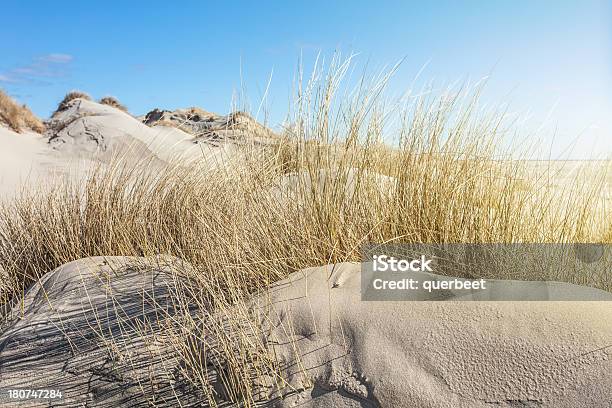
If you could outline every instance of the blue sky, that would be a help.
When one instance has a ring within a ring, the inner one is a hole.
[[[0,86],[45,118],[69,89],[81,89],[95,96],[115,95],[137,115],[156,107],[173,108],[197,105],[220,114],[229,110],[234,90],[240,89],[241,73],[252,105],[256,106],[273,70],[268,103],[273,124],[283,119],[300,52],[308,63],[319,51],[328,55],[336,49],[358,53],[357,64],[367,64],[374,71],[406,57],[392,84],[392,92],[406,89],[423,66],[422,80],[442,85],[457,81],[476,80],[491,72],[485,95],[485,103],[510,103],[511,109],[530,116],[529,129],[541,126],[557,157],[573,142],[573,155],[582,157],[612,153],[612,1],[478,1],[386,2],[358,1],[327,1],[301,2],[154,2],[70,2],[8,2],[3,5],[0,29]]]

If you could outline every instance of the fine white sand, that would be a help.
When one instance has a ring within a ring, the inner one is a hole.
[[[280,389],[262,372],[252,380],[260,384],[259,399],[263,406],[288,407],[429,407],[433,408],[504,407],[604,408],[612,398],[612,301],[493,302],[447,301],[363,302],[360,297],[360,265],[348,263],[308,269],[298,272],[252,299],[249,307],[272,356],[281,363],[282,374],[291,384]],[[64,390],[64,404],[95,406],[146,406],[154,394],[159,406],[175,406],[177,397],[184,406],[202,406],[202,396],[190,390],[180,372],[180,363],[171,343],[163,341],[165,330],[176,322],[177,273],[188,271],[189,266],[174,258],[144,258],[98,257],[72,262],[44,276],[14,308],[0,335],[0,388],[51,388]],[[203,354],[221,406],[226,406],[221,378],[216,378],[224,362],[218,360],[216,332],[206,330],[191,343]],[[237,319],[226,312],[220,319]],[[143,383],[151,392],[141,392]],[[576,287],[562,284],[570,291]],[[237,348],[246,344],[236,341]]]
[[[24,406],[31,407],[50,406],[147,407],[155,399],[157,406],[177,406],[179,400],[187,406],[199,406],[198,395],[174,386],[181,379],[176,376],[178,368],[177,353],[158,339],[175,323],[171,320],[178,314],[174,307],[175,293],[174,271],[181,262],[170,257],[146,258],[98,257],[73,262],[45,275],[13,309],[4,323],[0,325],[0,388],[4,390],[15,389],[44,389],[62,391],[62,398],[51,400],[21,400],[18,405],[4,392],[0,393],[0,406]]]
[[[94,168],[121,161],[128,163],[140,163],[157,168],[168,165],[188,165],[196,162],[206,167],[231,164],[236,156],[236,146],[231,140],[217,145],[198,143],[195,137],[173,127],[157,126],[153,128],[146,126],[136,118],[116,108],[82,99],[74,99],[67,110],[57,113],[52,119],[50,129],[44,136],[29,132],[18,134],[5,127],[0,127],[0,199],[7,200],[15,196],[19,190],[29,187],[47,186],[55,180],[65,177],[81,177]]]
[[[13,193],[18,186],[34,175],[45,174],[55,167],[53,161],[52,151],[46,143],[45,139],[40,135],[29,132],[18,134],[5,127],[0,126],[0,197],[4,197]]]
[[[253,301],[253,313],[258,316],[273,354],[283,362],[284,374],[295,391],[274,392],[270,387],[269,399],[283,395],[278,407],[492,407],[534,406],[559,408],[590,407],[606,407],[612,396],[612,301],[574,302],[476,302],[468,301],[416,302],[392,302],[360,301],[360,264],[340,264],[301,271],[282,281]],[[575,290],[590,291],[567,284],[554,284],[556,293]],[[603,296],[599,291],[594,297]]]

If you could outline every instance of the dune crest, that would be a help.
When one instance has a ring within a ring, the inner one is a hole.
[[[75,93],[62,102],[47,124],[43,137],[31,131],[25,131],[18,136],[13,129],[0,125],[0,140],[2,147],[0,154],[0,192],[4,198],[10,198],[23,186],[34,187],[47,184],[55,178],[81,178],[89,171],[99,166],[121,161],[128,163],[141,163],[158,169],[168,165],[188,165],[195,162],[208,166],[231,165],[235,160],[238,145],[272,135],[271,131],[244,114],[237,113],[224,116],[214,114],[204,115],[202,109],[196,109],[200,116],[191,118],[189,123],[208,129],[206,133],[196,134],[183,131],[181,126],[165,126],[170,121],[163,119],[142,122],[120,107],[106,101],[99,103]],[[174,113],[171,117],[175,121],[178,114]]]

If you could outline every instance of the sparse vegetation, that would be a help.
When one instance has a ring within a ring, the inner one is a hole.
[[[182,123],[166,119],[162,119],[157,121],[151,126],[159,126],[170,127],[178,129],[184,132],[192,135],[197,136],[197,133],[189,126],[188,126],[184,123]]]
[[[106,96],[102,98],[101,98],[99,102],[101,104],[108,105],[123,111],[127,113],[128,111],[127,107],[120,103],[118,99],[112,96]]]
[[[77,90],[74,90],[67,93],[57,107],[56,112],[60,112],[66,110],[69,106],[71,101],[78,99],[82,99],[90,101],[92,100],[91,96],[81,91]]]
[[[278,136],[268,128],[260,124],[247,113],[240,111],[236,111],[224,116],[208,112],[196,107],[191,107],[186,109],[181,109],[174,111],[164,111],[157,109],[150,111],[144,119],[144,123],[150,126],[164,126],[177,128],[198,138],[219,138],[219,133],[224,132],[231,132],[233,137],[238,138],[242,136],[247,135],[252,138],[274,138]]]
[[[43,133],[45,130],[45,126],[42,121],[35,116],[26,105],[20,105],[16,102],[4,92],[0,89],[0,122],[7,124],[10,128],[19,133],[26,129],[29,129],[38,133]]]
[[[44,273],[74,259],[98,255],[174,255],[195,265],[190,278],[190,296],[176,301],[200,303],[202,312],[197,318],[186,314],[182,332],[169,339],[184,361],[185,373],[207,397],[210,406],[218,406],[206,372],[208,366],[188,343],[204,326],[224,343],[218,349],[227,363],[227,397],[246,406],[255,406],[252,366],[265,373],[274,373],[277,362],[266,354],[266,348],[243,323],[250,318],[240,302],[250,294],[302,268],[343,261],[357,261],[363,242],[609,242],[612,216],[601,205],[600,190],[610,168],[597,171],[598,178],[574,191],[551,189],[546,179],[535,177],[523,161],[500,160],[496,145],[503,132],[503,117],[477,112],[477,94],[449,94],[433,100],[421,100],[408,111],[394,113],[399,122],[397,144],[392,147],[381,144],[387,113],[383,114],[377,98],[388,77],[372,82],[367,93],[361,87],[348,104],[334,105],[339,83],[347,67],[341,63],[325,73],[317,72],[308,84],[299,84],[290,132],[265,146],[244,146],[241,158],[230,168],[170,167],[161,172],[153,172],[146,166],[118,164],[111,169],[100,169],[89,177],[85,186],[70,184],[27,194],[0,209],[0,267],[5,273],[2,303],[19,294]],[[612,276],[604,280],[575,282],[612,290]],[[214,312],[225,311],[231,322],[214,320]],[[70,93],[59,107],[79,96]]]

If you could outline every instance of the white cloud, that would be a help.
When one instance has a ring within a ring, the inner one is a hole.
[[[52,53],[46,55],[40,56],[33,59],[31,63],[23,66],[19,66],[4,72],[0,72],[0,82],[11,83],[48,83],[50,79],[64,77],[68,74],[67,65],[74,59],[72,55],[57,53]]]
[[[57,53],[53,53],[37,58],[41,61],[52,63],[67,63],[72,61],[73,60],[73,56],[72,55]]]

